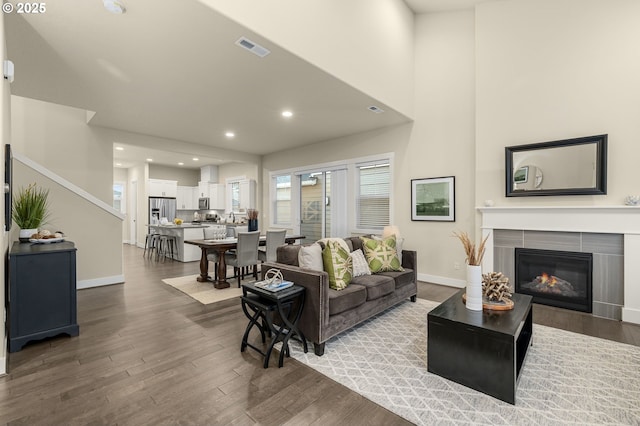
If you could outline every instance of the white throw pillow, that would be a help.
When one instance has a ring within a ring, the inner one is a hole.
[[[356,249],[358,250],[353,251],[350,255],[352,259],[352,273],[353,277],[361,276],[366,275],[371,275],[371,271],[370,271],[368,263],[361,249]]]
[[[298,255],[298,262],[300,267],[302,268],[319,271],[323,271],[323,265],[322,248],[318,243],[314,243],[307,246],[301,246]]]

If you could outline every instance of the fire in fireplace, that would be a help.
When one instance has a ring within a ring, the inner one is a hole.
[[[587,312],[592,312],[592,253],[586,253],[547,250],[515,248],[515,292],[533,296],[533,302]]]

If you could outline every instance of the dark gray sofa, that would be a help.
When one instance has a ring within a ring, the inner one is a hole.
[[[383,272],[365,276],[354,277],[351,283],[346,289],[339,291],[329,288],[328,274],[323,271],[316,271],[300,268],[298,262],[299,245],[285,245],[277,249],[277,262],[267,262],[262,265],[262,277],[270,269],[275,268],[280,270],[284,278],[306,288],[305,303],[299,323],[299,327],[309,341],[313,342],[315,355],[324,355],[326,341],[332,337],[406,299],[415,302],[417,294],[417,274],[416,270],[417,254],[414,250],[402,250],[402,260],[403,272]],[[362,249],[362,242],[359,237],[349,237],[344,239],[352,250]]]

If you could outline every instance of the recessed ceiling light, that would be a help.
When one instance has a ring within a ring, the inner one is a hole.
[[[199,158],[195,157],[191,160],[195,161],[199,161]]]
[[[123,2],[119,0],[103,0],[103,2],[105,9],[114,14],[122,14],[126,12],[126,9]]]
[[[179,162],[179,163],[177,164],[181,166],[185,164],[183,162]]]
[[[124,149],[124,148],[120,146],[116,146],[115,149],[121,151],[125,150]]]
[[[120,166],[123,164],[119,163],[116,163],[116,166]]]
[[[282,112],[281,115],[286,118],[289,118],[293,116],[293,112],[288,110],[286,110]]]
[[[235,133],[231,131],[227,131],[226,133],[225,131],[225,135],[227,138],[231,138],[235,137]]]
[[[151,162],[154,160],[150,158],[147,158],[146,160],[147,162]]]

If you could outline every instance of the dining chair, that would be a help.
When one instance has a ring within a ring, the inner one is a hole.
[[[253,266],[253,275],[257,280],[258,251],[260,232],[258,231],[254,231],[252,232],[243,232],[237,233],[237,248],[235,253],[225,252],[225,258],[227,265],[233,266],[235,275],[238,277],[238,288],[241,284],[241,281],[244,277],[243,267]]]
[[[258,257],[261,262],[276,262],[277,248],[285,244],[286,229],[281,230],[267,230],[266,235],[266,244],[264,248],[259,248]]]
[[[214,263],[214,279],[217,280],[218,278],[218,268],[219,258],[217,253],[209,250],[207,252],[207,260]],[[203,239],[207,240],[216,239],[218,230],[214,227],[203,228]]]

